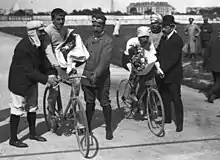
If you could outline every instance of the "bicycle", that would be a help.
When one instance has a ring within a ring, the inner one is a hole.
[[[87,119],[86,115],[85,110],[82,103],[79,98],[75,93],[74,87],[74,83],[71,81],[75,78],[82,78],[82,77],[86,78],[86,77],[79,75],[75,75],[73,76],[72,76],[67,79],[60,79],[58,83],[55,87],[53,88],[58,87],[58,94],[55,109],[55,114],[53,118],[58,126],[58,128],[61,127],[66,120],[73,120],[74,132],[74,133],[76,137],[79,149],[83,156],[86,157],[88,156],[90,149],[90,135],[88,127]],[[45,121],[47,126],[48,130],[51,130],[52,127],[50,122],[52,121],[51,116],[49,116],[48,100],[47,100],[49,93],[49,91],[52,86],[47,86],[44,92],[43,103],[43,108]],[[71,86],[70,97],[67,105],[63,112],[62,99],[61,100],[60,84],[61,82],[69,86]],[[84,136],[81,139],[80,136]]]
[[[132,86],[131,82],[127,79],[123,79],[120,83],[118,88],[116,92],[117,101],[118,109],[123,108],[125,113],[125,118],[129,119],[130,117],[136,113],[135,110],[138,111],[143,111],[143,115],[141,116],[146,116],[148,121],[148,126],[150,130],[154,135],[159,136],[159,137],[164,136],[165,132],[164,131],[164,126],[165,118],[164,107],[162,99],[158,90],[156,86],[155,75],[151,81],[154,83],[146,83],[145,88],[143,92],[137,102],[137,106],[132,105],[134,101],[131,97],[130,95],[131,91],[131,86]],[[144,98],[146,98],[146,104],[144,104]],[[137,98],[137,91],[136,89],[135,95]],[[142,107],[139,106],[144,106]]]

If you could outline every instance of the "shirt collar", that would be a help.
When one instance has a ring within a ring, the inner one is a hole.
[[[175,28],[167,37],[167,41],[173,34],[173,33],[177,33],[176,32]]]
[[[102,38],[105,32],[104,31],[98,36],[93,35],[94,40],[95,39],[99,39]]]

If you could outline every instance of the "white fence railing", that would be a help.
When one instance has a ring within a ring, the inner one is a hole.
[[[109,25],[110,25],[114,24],[116,19],[119,19],[122,25],[127,25],[136,24],[145,25],[150,23],[150,16],[148,15],[136,15],[120,16],[108,15],[106,16],[107,20],[106,24]],[[7,19],[4,17],[1,18],[1,15],[0,18],[0,27],[24,26],[26,23],[28,21],[32,19],[35,20],[39,20],[44,21],[44,22],[46,25],[50,23],[51,23],[51,18],[48,14],[48,16],[33,16],[32,18],[28,17],[12,17]],[[85,15],[67,15],[66,18],[66,24],[64,24],[68,26],[83,25],[91,25],[91,16]],[[189,18],[194,18],[194,22],[197,23],[202,23],[203,21],[202,15],[174,15],[175,19],[175,21],[181,24],[187,24]],[[216,20],[210,20],[210,23],[220,23],[220,21]]]

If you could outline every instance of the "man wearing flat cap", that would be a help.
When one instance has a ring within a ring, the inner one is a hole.
[[[48,83],[53,86],[57,84],[57,79],[52,77],[48,77],[47,74],[51,74],[53,71],[50,66],[41,47],[41,43],[45,35],[43,23],[39,21],[29,21],[27,24],[27,35],[17,44],[15,48],[14,53],[10,67],[8,82],[8,87],[10,91],[11,101],[10,108],[11,106],[10,127],[10,131],[11,135],[10,139],[9,144],[16,147],[28,147],[28,145],[19,140],[17,136],[17,130],[21,116],[24,115],[25,111],[27,112],[27,119],[29,126],[29,137],[31,140],[42,141],[46,141],[46,139],[38,135],[35,130],[36,120],[36,112],[38,108],[38,83],[44,84]]]
[[[87,78],[82,78],[81,82],[82,84],[82,88],[84,92],[84,96],[86,104],[86,112],[90,133],[92,129],[91,124],[92,118],[95,111],[95,101],[97,97],[103,110],[104,117],[106,126],[106,139],[109,140],[113,139],[111,124],[112,114],[111,102],[109,97],[110,83],[110,63],[112,55],[112,39],[104,30],[106,19],[105,15],[100,14],[92,15],[92,21],[93,35],[88,38],[85,44],[90,55],[90,56],[86,63],[83,73]]]
[[[182,64],[182,58],[181,60],[182,54],[183,41],[181,38],[175,31],[175,24],[174,17],[171,15],[167,15],[163,17],[162,28],[163,36],[160,41],[158,48],[158,56],[160,64],[160,66],[163,71],[165,75],[166,76],[162,79],[158,76],[157,83],[159,86],[159,90],[163,100],[165,108],[165,123],[171,123],[171,101],[173,101],[175,110],[176,120],[176,132],[181,132],[183,129],[183,106],[181,98],[181,82],[183,77]]]

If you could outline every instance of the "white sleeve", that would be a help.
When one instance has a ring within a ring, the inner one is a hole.
[[[126,46],[126,50],[124,52],[125,55],[129,55],[129,52],[128,51],[132,46],[137,45],[136,39],[132,38],[128,40]]]
[[[130,72],[132,70],[132,66],[131,63],[127,63],[127,65],[126,63],[127,67],[129,70]]]
[[[155,55],[157,53],[155,48],[153,42],[151,42],[150,49],[150,53],[151,55]]]

